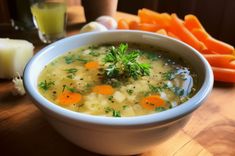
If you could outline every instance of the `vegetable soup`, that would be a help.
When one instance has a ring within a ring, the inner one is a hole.
[[[94,115],[116,117],[120,117],[135,116],[161,112],[170,109],[179,105],[186,101],[196,93],[197,87],[197,76],[190,66],[186,65],[180,57],[174,56],[168,52],[152,46],[146,45],[141,45],[134,43],[122,43],[118,44],[107,44],[95,45],[83,47],[70,51],[55,59],[44,68],[39,77],[38,82],[38,89],[43,96],[50,101],[60,106],[73,111]]]

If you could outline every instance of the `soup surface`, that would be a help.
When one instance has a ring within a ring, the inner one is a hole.
[[[186,66],[180,58],[171,55],[167,52],[151,46],[132,43],[126,44],[111,44],[95,45],[79,48],[66,53],[55,59],[44,68],[39,77],[38,82],[38,88],[41,94],[50,101],[60,106],[70,110],[94,115],[120,117],[135,116],[155,113],[170,109],[186,101],[196,93],[196,84],[197,76],[190,67]]]

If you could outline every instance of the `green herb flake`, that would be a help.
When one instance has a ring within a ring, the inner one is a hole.
[[[79,92],[76,88],[67,86],[68,85],[63,85],[63,87],[62,91],[63,93],[65,89],[71,92],[76,93],[74,92],[79,93]]]
[[[70,69],[65,69],[65,72],[66,70],[68,74],[72,74],[75,75],[78,70],[79,69],[73,68],[68,68]]]
[[[74,78],[76,73],[78,70],[75,68],[68,68],[70,69],[65,69],[65,71],[68,72],[66,73],[70,75],[67,75],[67,78],[73,79]]]
[[[80,62],[87,63],[89,61],[87,59],[83,58],[82,58],[79,56],[77,56],[76,60]]]
[[[104,107],[105,113],[108,113],[112,111],[113,109],[109,107],[106,107],[105,109]]]
[[[75,60],[75,59],[74,55],[68,55],[70,56],[65,56],[64,59],[66,64],[70,64],[74,62]]]
[[[88,54],[95,57],[97,57],[101,55],[96,51],[93,50]]]
[[[51,87],[56,84],[54,84],[54,81],[49,81],[49,82],[45,80],[45,81],[40,82],[38,86],[40,87],[38,88],[44,89],[42,90],[46,91]]]
[[[167,109],[163,107],[156,107],[155,110],[157,112],[161,112]]]
[[[109,107],[105,107],[107,108],[104,108],[105,113],[109,113],[112,112],[112,116],[115,117],[121,117],[121,112]]]
[[[175,72],[171,71],[167,71],[169,72],[162,73],[162,78],[165,80],[173,80],[174,79],[176,75],[175,76]]]
[[[178,96],[183,96],[185,91],[183,91],[185,90],[179,87],[172,87],[172,91]]]
[[[110,96],[109,95],[108,100],[112,101],[113,100],[113,96]]]
[[[127,109],[129,106],[128,105],[124,105],[123,107],[122,105],[123,110]]]
[[[117,111],[113,109],[112,112],[112,116],[115,117],[121,117],[121,115],[120,111]]]
[[[132,95],[134,91],[132,89],[128,89],[126,90],[129,95]]]
[[[148,85],[151,92],[154,93],[158,93],[162,91],[162,88],[157,86],[154,86],[150,84]]]
[[[147,52],[149,53],[145,53],[147,54],[147,58],[151,60],[151,61],[155,61],[159,60],[159,57],[153,52]]]

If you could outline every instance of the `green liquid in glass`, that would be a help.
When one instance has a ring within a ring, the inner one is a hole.
[[[50,2],[47,2],[43,3],[37,3],[31,6],[31,11],[36,21],[37,26],[40,32],[45,35],[53,35],[57,36],[61,34],[62,35],[64,34],[66,17],[66,5],[63,3],[56,3]]]

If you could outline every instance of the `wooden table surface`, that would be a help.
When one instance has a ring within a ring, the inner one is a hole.
[[[195,111],[187,125],[174,136],[163,144],[156,146],[153,150],[139,155],[140,156],[169,156],[173,155],[178,156],[207,156],[211,155],[224,156],[235,156],[235,85],[215,82],[212,92],[209,97],[200,108]],[[0,156],[41,156],[48,155],[65,156],[69,155],[90,156],[96,156],[98,155],[84,150],[67,141],[54,130],[48,123],[43,116],[43,115],[35,106],[28,96],[13,96],[12,92],[13,86],[12,82],[9,80],[0,80]],[[36,32],[16,32],[9,28],[0,29],[0,37],[24,38],[34,43],[36,47],[36,51],[45,46],[39,42]],[[69,19],[71,23],[77,22],[84,22],[83,11],[81,7],[69,8]],[[71,24],[68,28],[68,35],[77,34],[79,29],[82,24]],[[126,18],[129,20],[137,20],[136,16],[123,13],[117,13],[117,19],[122,18]]]

